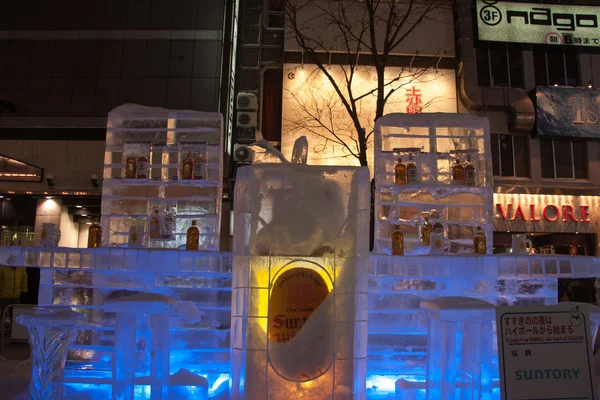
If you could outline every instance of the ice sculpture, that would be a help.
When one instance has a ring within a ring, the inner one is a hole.
[[[421,310],[428,322],[427,400],[449,400],[457,398],[465,400],[490,400],[492,395],[492,385],[494,349],[494,336],[495,306],[482,300],[463,297],[444,297],[434,300],[421,302]]]
[[[222,143],[223,123],[221,114],[190,111],[179,111],[128,104],[118,107],[109,113],[107,129],[102,205],[103,246],[169,248],[179,248],[185,245],[187,230],[194,219],[201,233],[200,250],[219,250],[220,216],[222,192]]]
[[[365,397],[367,277],[368,233],[369,207],[369,171],[365,168],[318,167],[293,164],[261,164],[239,169],[236,184],[234,255],[232,298],[231,371],[232,399],[283,398],[293,396],[310,399],[361,399]]]
[[[492,172],[489,139],[489,123],[486,118],[465,114],[388,114],[378,119],[375,125],[375,251],[380,254],[391,254],[391,235],[397,229],[402,232],[404,240],[403,246],[404,254],[445,254],[470,253],[474,251],[473,240],[478,228],[482,229],[487,238],[486,253],[490,254],[492,249],[493,219],[493,199]],[[440,236],[433,240],[438,231]]]
[[[74,339],[77,326],[85,322],[85,317],[66,306],[44,306],[36,308],[34,315],[21,315],[17,316],[17,322],[27,327],[29,332],[32,362],[32,374],[27,397],[32,400],[62,399],[64,395],[63,386],[63,373],[68,347]]]

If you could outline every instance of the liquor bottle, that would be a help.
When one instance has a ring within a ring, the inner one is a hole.
[[[399,226],[396,226],[391,238],[392,240],[392,255],[396,255],[400,256],[404,255],[404,237],[402,232],[400,231]]]
[[[458,158],[457,157],[455,165],[452,168],[452,173],[453,181],[457,183],[464,183],[465,177],[465,171],[463,166]]]
[[[406,167],[402,162],[401,158],[398,158],[398,161],[395,167],[395,183],[398,184],[403,184],[407,183],[406,168]]]
[[[412,154],[409,154],[409,159],[408,163],[406,167],[406,172],[407,182],[410,183],[416,183],[418,178],[418,172],[416,164],[413,162],[413,158]]]
[[[470,156],[471,155],[467,155],[467,160],[464,167],[465,181],[466,185],[471,186],[475,186],[476,182],[475,170],[475,166],[473,162],[471,161]]]
[[[126,160],[126,165],[125,174],[126,178],[131,179],[132,179],[136,178],[137,166],[137,161],[135,156],[131,155]]]
[[[190,180],[194,177],[193,176],[194,163],[190,153],[187,153],[187,158],[183,161],[181,179],[186,180]]]
[[[173,208],[167,205],[166,212],[163,216],[162,220],[161,239],[172,239],[173,235]]]
[[[136,177],[139,179],[147,179],[148,177],[148,161],[147,157],[143,156],[142,156],[137,159],[137,170]]]
[[[424,222],[421,228],[421,238],[422,242],[426,245],[430,245],[432,226],[429,222],[429,219],[426,215],[424,218]]]
[[[430,216],[432,220],[434,223],[432,227],[432,231],[434,231],[437,229],[441,229],[443,233],[444,227],[440,220],[441,220],[441,215],[440,211],[436,210],[431,210]]]
[[[431,235],[430,252],[430,253],[434,254],[443,252],[444,232],[443,228],[434,228]]]
[[[204,177],[203,168],[205,163],[204,159],[202,155],[199,155],[194,163],[193,171],[193,175],[194,179],[204,179]]]
[[[151,219],[150,224],[149,235],[151,239],[156,239],[160,238],[161,234],[161,227],[159,215],[159,210],[155,208],[154,213],[154,214]]]
[[[288,343],[302,332],[303,343],[309,343],[301,355],[309,361],[301,363],[302,367],[298,368],[298,364],[290,361],[290,352],[289,347],[281,346],[269,346],[269,361],[273,369],[282,377],[292,380],[310,381],[320,376],[331,365],[332,359],[331,349],[328,347],[327,340],[323,340],[323,330],[333,331],[334,322],[330,319],[314,320],[313,313],[317,314],[319,306],[327,300],[331,293],[326,281],[321,273],[316,269],[294,266],[277,275],[269,294],[268,311],[268,340],[274,343]]]
[[[481,227],[477,227],[476,232],[473,239],[474,251],[474,253],[479,254],[486,254],[487,249],[486,246],[486,238],[485,233]]]
[[[89,228],[88,239],[88,248],[97,248],[101,247],[102,235],[102,228],[99,224],[99,220],[96,218],[93,223]]]
[[[192,219],[192,226],[187,230],[186,239],[186,250],[198,250],[199,248],[199,231],[197,227],[196,226],[196,221]]]

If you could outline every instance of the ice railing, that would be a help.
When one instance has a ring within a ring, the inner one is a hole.
[[[369,258],[369,274],[376,276],[404,276],[449,278],[462,277],[475,279],[484,277],[527,278],[585,278],[600,277],[600,257],[549,255],[477,255],[454,256],[430,255],[396,257],[392,256],[371,254]],[[192,272],[197,271],[231,272],[231,253],[201,251],[193,252],[170,249],[88,248],[32,247],[11,246],[13,247],[0,247],[0,265],[13,266],[110,270],[151,271],[155,272],[166,271]]]

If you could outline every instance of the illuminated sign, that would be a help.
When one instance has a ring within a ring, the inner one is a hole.
[[[317,165],[334,165],[349,166],[358,165],[358,159],[353,155],[358,153],[359,147],[355,125],[335,89],[327,77],[314,65],[284,64],[284,74],[282,108],[282,152],[287,159],[291,159],[294,143],[300,136],[306,136],[309,144],[308,164]],[[393,113],[457,113],[457,103],[455,75],[454,70],[412,69],[397,67],[387,67],[385,71],[386,91],[394,89],[387,101],[384,114]],[[354,68],[352,90],[356,103],[356,108],[360,125],[366,130],[367,140],[367,154],[369,166],[373,165],[372,153],[374,119],[377,98],[376,93],[377,81],[375,68],[370,66],[358,66]],[[327,70],[339,83],[338,88],[347,96],[344,67],[337,65],[330,65]]]
[[[505,221],[510,220],[515,221],[519,218],[524,221],[541,221],[542,217],[547,221],[552,222],[560,221],[565,222],[573,221],[574,222],[590,222],[589,215],[589,206],[583,205],[576,211],[572,205],[566,205],[558,206],[551,204],[545,205],[540,211],[539,207],[537,213],[535,204],[524,205],[518,204],[514,205],[509,203],[506,207],[501,204],[495,204],[501,216]]]
[[[600,91],[587,89],[544,87],[536,89],[536,134],[542,136],[556,136],[600,138]]]
[[[600,222],[596,217],[596,211],[600,206],[600,196],[543,195],[531,194],[495,193],[493,197],[494,201],[494,230],[501,231],[541,233],[546,232],[570,232],[593,233],[600,231]]]
[[[570,45],[595,47],[600,46],[600,7],[564,5],[553,5],[486,0],[477,0],[477,20],[479,39],[485,41],[528,43],[556,45]]]

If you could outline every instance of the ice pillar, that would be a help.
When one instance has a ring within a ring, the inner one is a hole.
[[[113,382],[112,399],[134,400],[136,351],[137,345],[136,331],[138,319],[141,315],[147,315],[149,319],[150,332],[149,365],[149,374],[152,400],[168,400],[169,387],[170,365],[169,359],[170,351],[169,320],[170,306],[176,301],[168,297],[155,294],[140,294],[107,301],[104,306],[105,312],[115,313],[115,340],[113,362]]]
[[[59,400],[64,397],[62,382],[63,372],[69,344],[74,340],[76,327],[85,322],[85,316],[75,312],[69,306],[46,306],[37,307],[33,315],[21,315],[17,317],[17,322],[28,327],[30,339],[32,363],[32,375],[29,389],[28,398],[34,400],[54,399]]]
[[[434,300],[421,302],[421,312],[428,318],[427,381],[427,400],[449,400],[457,398],[465,400],[482,400],[491,398],[494,345],[493,323],[495,319],[495,306],[482,300],[462,297],[445,297]],[[460,396],[455,393],[460,390]]]
[[[238,170],[236,185],[231,350],[232,376],[232,398],[277,399],[293,397],[315,399],[365,399],[366,338],[367,332],[367,257],[368,253],[370,193],[369,172],[367,168],[310,166],[293,164],[260,164]]]

